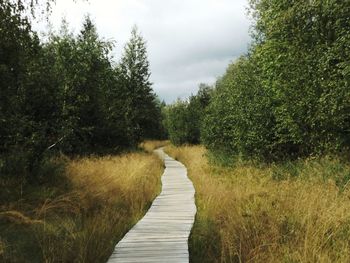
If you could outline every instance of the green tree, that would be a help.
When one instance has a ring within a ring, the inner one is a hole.
[[[124,104],[126,108],[126,119],[128,122],[129,131],[127,132],[135,145],[144,138],[151,137],[155,136],[149,132],[158,129],[160,124],[158,115],[160,114],[160,110],[157,106],[156,96],[154,94],[152,88],[152,84],[150,81],[150,74],[149,63],[147,55],[146,43],[138,31],[137,27],[133,27],[131,34],[131,38],[124,48],[124,53],[118,68],[119,80],[124,87]]]
[[[350,22],[348,18],[350,7],[346,1],[328,1],[316,0],[312,1],[292,0],[250,0],[253,17],[257,20],[255,24],[254,41],[248,55],[243,57],[229,67],[223,78],[219,80],[207,113],[202,134],[203,141],[209,149],[224,152],[230,155],[239,155],[245,158],[259,158],[267,160],[274,160],[284,158],[293,158],[348,149],[350,140],[349,117],[350,110],[349,65]]]
[[[58,85],[63,95],[63,114],[64,124],[62,127],[62,136],[65,139],[60,143],[59,147],[63,152],[72,154],[77,153],[82,154],[103,152],[113,150],[118,151],[130,146],[130,139],[127,135],[128,128],[125,117],[126,111],[124,106],[125,92],[118,76],[118,71],[113,66],[110,55],[113,43],[105,41],[99,38],[95,26],[89,17],[86,17],[80,34],[76,37],[69,32],[68,26],[64,21],[59,35],[52,35],[46,48],[53,59],[53,70],[60,81]]]
[[[311,1],[304,1],[296,0],[292,1],[260,0],[262,1],[251,1],[257,18],[256,26],[257,33],[264,42],[255,49],[255,54],[259,57],[260,65],[266,74],[265,83],[274,91],[276,104],[274,111],[276,122],[276,151],[284,152],[290,155],[305,155],[327,151],[338,150],[348,146],[349,130],[348,121],[350,91],[346,66],[349,59],[350,53],[346,45],[349,41],[350,22],[347,18],[350,10],[349,4],[344,1],[323,1],[319,0]]]
[[[170,139],[174,144],[178,145],[187,143],[192,144],[196,144],[200,143],[200,132],[203,120],[205,115],[206,109],[211,99],[212,88],[208,85],[204,84],[199,84],[199,90],[196,95],[191,96],[188,101],[183,101],[179,100],[172,105],[166,107],[165,114],[165,125]]]
[[[77,148],[81,151],[93,152],[97,150],[105,140],[107,120],[107,93],[110,83],[109,79],[111,74],[113,74],[109,58],[109,53],[112,47],[112,43],[99,39],[96,28],[88,16],[83,23],[83,28],[78,36],[76,49],[75,51],[78,55],[77,67],[80,78],[80,82],[74,87],[75,91],[74,97],[77,111],[76,113],[78,118],[76,133],[76,137],[80,138],[81,142]]]
[[[188,102],[178,100],[178,101],[166,107],[165,109],[166,125],[170,141],[175,145],[179,145],[189,143],[189,132],[191,123],[191,119],[189,119],[188,108]]]
[[[241,155],[248,158],[264,156],[268,158],[272,155],[272,151],[271,147],[274,142],[274,118],[270,90],[265,88],[260,84],[261,72],[252,58],[248,56],[240,58],[237,62],[229,66],[225,74],[216,84],[216,89],[210,104],[207,110],[202,128],[201,134],[203,142],[211,151],[228,155]]]
[[[5,1],[0,7],[0,14],[1,18],[0,27],[0,120],[0,136],[1,140],[0,151],[1,158],[0,165],[3,174],[18,174],[23,176],[32,171],[38,166],[45,151],[55,139],[56,135],[56,129],[58,124],[54,114],[59,113],[59,97],[53,83],[47,78],[51,74],[45,75],[48,71],[47,61],[37,35],[31,30],[31,26],[27,19],[22,17],[15,5]]]

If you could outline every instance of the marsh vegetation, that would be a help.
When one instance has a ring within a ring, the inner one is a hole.
[[[64,19],[60,30],[48,32],[44,39],[31,27],[38,13],[48,16],[53,2],[49,0],[29,1],[0,0],[0,262],[105,262],[117,241],[141,218],[159,191],[163,164],[152,152],[156,148],[165,146],[168,153],[186,165],[196,190],[197,217],[190,239],[191,261],[197,262],[350,262],[350,165],[349,161],[350,135],[350,7],[349,1],[249,0],[249,13],[253,21],[252,40],[248,52],[229,64],[226,71],[213,85],[200,84],[198,92],[186,99],[167,105],[159,100],[152,88],[146,42],[137,28],[133,28],[120,60],[116,61],[111,54],[116,43],[100,37],[93,20],[87,15],[78,34],[73,32]]]

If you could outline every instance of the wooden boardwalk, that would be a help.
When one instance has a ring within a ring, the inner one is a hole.
[[[151,207],[144,217],[131,229],[117,245],[113,253],[107,263],[133,263],[137,262],[142,263],[154,262],[171,263],[182,263],[189,262],[188,243],[188,238],[195,219],[196,208],[194,198],[195,191],[192,182],[188,179],[186,167],[184,165],[165,154],[161,148],[155,152],[164,160],[166,168],[162,177],[162,192],[154,201]]]

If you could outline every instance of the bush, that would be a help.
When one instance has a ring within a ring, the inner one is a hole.
[[[208,105],[210,100],[212,91],[211,87],[205,84],[200,84],[198,93],[190,97],[188,101],[183,101],[179,100],[175,103],[166,107],[165,110],[165,124],[168,134],[170,141],[175,144],[178,145],[189,143],[190,144],[198,144],[200,141],[200,130],[207,105]]]
[[[214,97],[209,105],[202,131],[202,140],[209,149],[232,155],[238,155],[244,158],[255,158],[267,160],[275,160],[293,158],[333,152],[350,148],[350,74],[348,61],[350,60],[350,22],[347,17],[350,12],[350,7],[346,2],[332,1],[309,1],[251,0],[252,12],[256,20],[254,36],[255,40],[248,55],[241,58],[230,66],[225,74],[217,83]]]
[[[235,154],[246,157],[267,156],[272,154],[271,148],[273,143],[273,132],[274,118],[272,114],[272,104],[269,90],[260,86],[260,73],[252,58],[248,57],[243,57],[234,64],[230,65],[224,77],[217,82],[217,86],[210,104],[209,104],[202,128],[202,141],[210,150],[225,153],[231,155]]]

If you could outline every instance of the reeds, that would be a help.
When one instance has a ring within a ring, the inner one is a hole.
[[[345,180],[349,174],[350,166],[334,158],[319,158],[307,160],[301,160],[285,165],[258,165],[239,163],[230,168],[219,167],[207,161],[205,148],[198,146],[189,146],[179,147],[167,146],[166,151],[171,155],[185,164],[196,189],[196,202],[198,209],[196,220],[190,239],[190,251],[192,262],[345,262],[350,262],[350,192]],[[339,178],[343,178],[344,185],[339,184]],[[280,175],[276,179],[276,173]]]
[[[166,140],[148,140],[141,143],[140,143],[139,147],[143,149],[147,152],[152,152],[156,149],[170,144],[170,141]]]
[[[42,185],[32,192],[29,188],[25,194],[29,198],[6,204],[1,205],[0,222],[0,262],[106,262],[113,250],[115,245],[123,236],[143,215],[160,190],[160,178],[163,168],[161,160],[154,155],[146,153],[131,153],[119,156],[94,157],[72,160],[68,161],[64,177],[69,185],[66,192],[57,195],[54,187]]]

